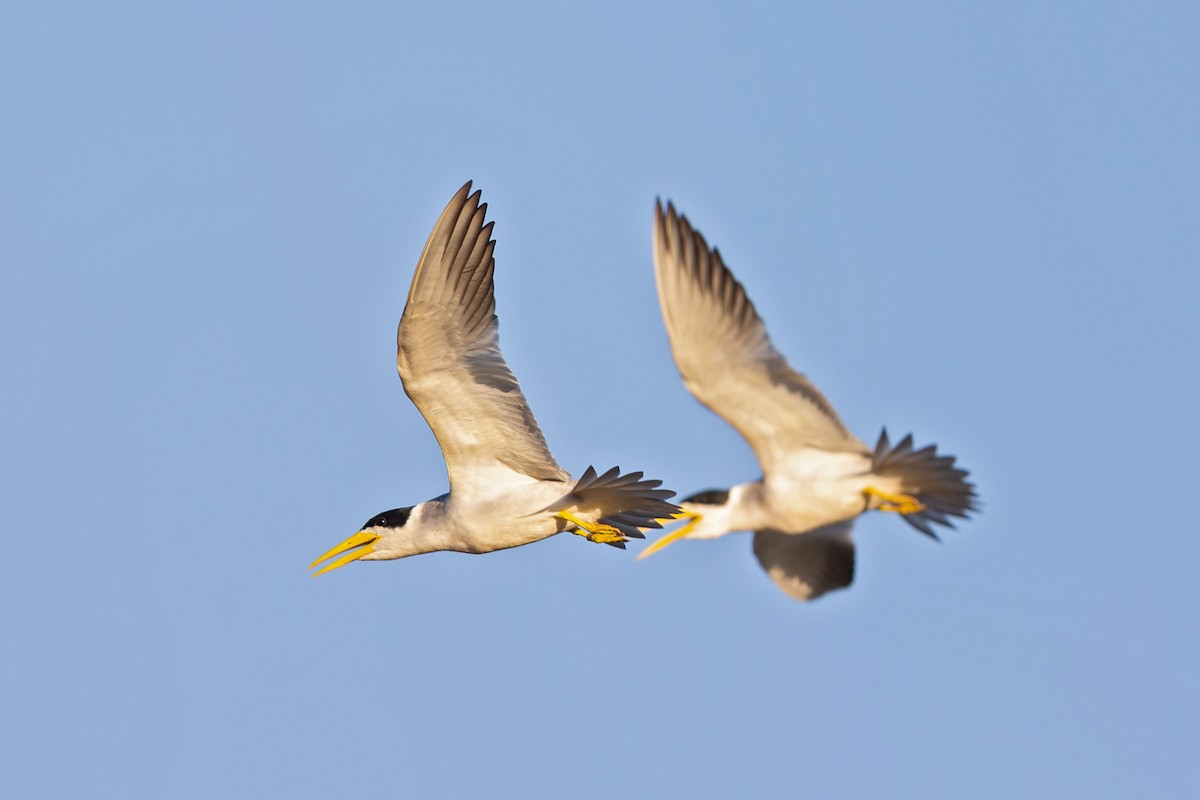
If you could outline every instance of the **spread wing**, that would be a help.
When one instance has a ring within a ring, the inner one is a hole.
[[[765,475],[786,469],[786,463],[806,448],[842,452],[869,453],[865,445],[848,431],[829,402],[805,376],[793,370],[770,341],[764,325],[743,288],[723,263],[719,250],[709,248],[703,236],[668,203],[665,213],[661,203],[656,204],[654,232],[654,259],[659,298],[674,357],[688,390],[702,403],[734,426],[752,446]]]
[[[468,182],[460,189],[441,214],[428,239],[417,266],[398,331],[397,367],[406,392],[420,411],[436,437],[445,457],[452,493],[469,494],[486,485],[492,490],[507,479],[518,479],[513,473],[537,479],[569,479],[552,456],[516,379],[500,352],[494,299],[492,222],[485,223],[486,206]]]
[[[753,542],[754,553],[762,567],[781,590],[797,600],[806,601],[814,599],[827,592],[848,587],[853,581],[855,562],[855,546],[851,537],[852,521],[836,523],[801,534],[791,534],[768,530],[755,531]]]

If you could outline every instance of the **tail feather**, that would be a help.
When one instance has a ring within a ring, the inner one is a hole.
[[[885,428],[881,433],[873,454],[872,473],[897,478],[901,483],[903,492],[914,497],[926,507],[922,511],[902,515],[905,521],[922,533],[937,540],[932,524],[954,528],[951,518],[966,518],[970,512],[978,512],[979,506],[974,485],[965,479],[970,475],[967,470],[955,466],[955,456],[937,454],[936,445],[929,445],[914,451],[911,433],[892,448]]]
[[[644,479],[641,471],[621,474],[619,466],[599,475],[590,465],[570,492],[546,510],[553,511],[572,510],[583,518],[612,526],[629,538],[646,538],[640,528],[661,528],[658,519],[670,519],[680,508],[667,500],[675,495],[674,491],[658,488],[663,481],[655,479]]]

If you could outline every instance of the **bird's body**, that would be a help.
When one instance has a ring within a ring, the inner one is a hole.
[[[870,483],[869,474],[858,458],[839,458],[824,464],[818,463],[810,465],[829,467],[821,473],[772,475],[770,480],[763,479],[736,485],[727,490],[705,492],[684,506],[684,510],[704,506],[704,513],[696,518],[686,538],[697,539],[716,538],[730,532],[768,528],[803,532],[837,520],[855,517],[865,509],[861,492]]]
[[[564,530],[565,522],[545,511],[557,500],[570,492],[572,482],[539,481],[520,486],[508,485],[504,491],[466,501],[449,493],[413,506],[405,523],[406,535],[378,545],[362,560],[382,560],[435,551],[447,551],[477,554],[515,547],[539,541]],[[490,520],[485,532],[480,530],[480,520]]]
[[[666,210],[657,204],[654,231],[655,270],[661,306],[675,360],[687,388],[704,404],[735,427],[751,443],[763,472],[762,479],[723,490],[706,490],[681,501],[682,516],[691,521],[643,550],[642,558],[681,538],[711,539],[736,531],[755,531],[754,551],[765,570],[785,592],[799,599],[810,599],[852,583],[855,557],[851,528],[854,518],[871,509],[899,512],[910,525],[935,539],[931,524],[950,525],[949,517],[961,517],[975,508],[973,488],[952,456],[939,456],[933,446],[913,451],[911,435],[892,448],[885,430],[873,451],[847,429],[825,396],[777,352],[745,291],[702,235],[669,205]]]
[[[398,331],[397,368],[406,392],[431,427],[446,459],[451,492],[431,500],[375,515],[356,533],[318,559],[313,566],[344,553],[315,574],[331,570],[355,560],[386,560],[435,551],[483,553],[531,543],[567,530],[623,549],[627,537],[640,537],[639,527],[657,527],[655,520],[679,510],[666,500],[675,493],[658,488],[660,480],[643,480],[640,472],[622,475],[616,467],[599,476],[591,467],[576,481],[554,459],[515,378],[500,352],[493,289],[493,223],[484,223],[486,207],[466,183],[449,203],[430,234],[417,266]]]

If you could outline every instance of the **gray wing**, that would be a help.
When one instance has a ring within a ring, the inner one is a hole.
[[[480,204],[480,191],[470,194],[470,181],[461,188],[442,213],[428,239],[417,266],[398,331],[397,367],[406,392],[420,411],[436,437],[445,457],[452,493],[469,494],[485,486],[493,489],[515,473],[539,479],[566,479],[570,477],[556,463],[514,375],[500,353],[493,292],[494,242],[491,238],[493,222],[485,223],[486,204]]]
[[[789,457],[804,448],[843,452],[869,453],[865,445],[848,431],[827,399],[775,349],[745,290],[723,263],[718,250],[709,248],[704,238],[668,203],[665,213],[660,202],[656,204],[654,232],[654,262],[660,302],[674,358],[686,386],[698,400],[736,428],[750,443],[766,476],[784,467]]]
[[[822,527],[803,534],[791,534],[768,530],[756,531],[753,538],[754,554],[762,567],[781,590],[795,599],[803,601],[812,600],[828,592],[848,587],[853,582],[855,563],[855,546],[851,536],[852,522],[846,521]]]

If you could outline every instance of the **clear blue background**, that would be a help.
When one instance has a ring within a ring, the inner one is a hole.
[[[6,565],[0,578],[0,781],[5,797],[904,797],[1195,797],[1200,790],[1200,631],[1195,587],[1200,309],[1200,13],[1194,3],[340,3],[7,3],[0,12],[0,504]],[[649,228],[654,197],[670,197],[722,251],[755,300],[778,346],[829,395],[857,434],[872,442],[882,424],[958,455],[977,481],[987,509],[937,546],[881,513],[860,521],[856,586],[808,606],[789,601],[758,571],[745,536],[678,545],[647,561],[570,536],[483,557],[441,553],[309,578],[305,565],[375,512],[439,495],[447,485],[438,447],[394,375],[394,332],[417,255],[442,206],[466,179],[475,179],[497,223],[497,298],[504,349],[562,465],[641,468],[684,493],[756,477],[754,457],[735,433],[686,394],[672,365],[653,290]]]

